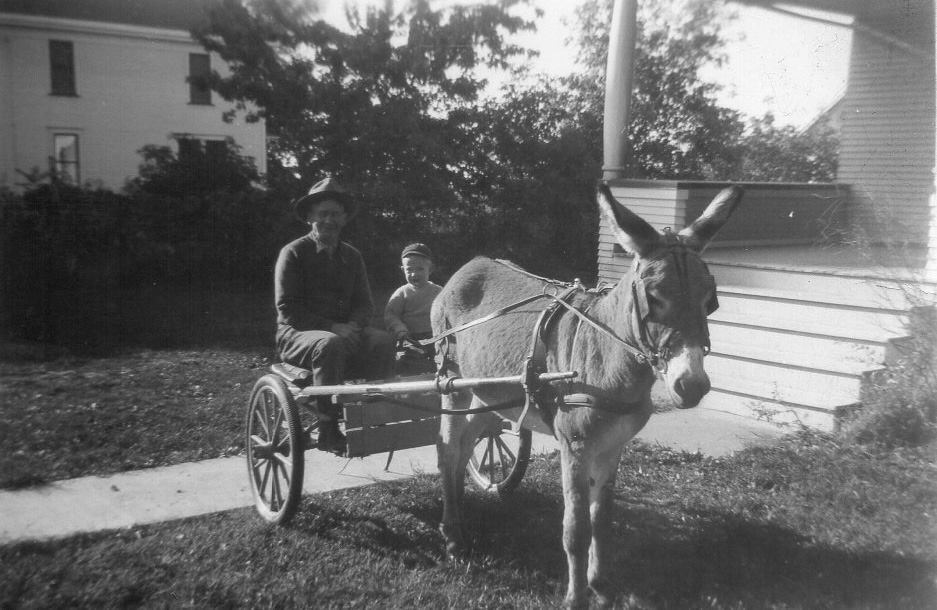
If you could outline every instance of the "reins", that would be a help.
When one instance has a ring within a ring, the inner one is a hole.
[[[578,280],[572,283],[562,282],[532,274],[508,261],[496,259],[495,262],[552,286],[566,289],[561,296],[547,291],[545,285],[543,292],[525,298],[476,319],[447,330],[433,337],[418,342],[422,347],[437,343],[457,333],[493,320],[521,307],[541,299],[552,299],[552,306],[560,306],[591,326],[620,344],[626,351],[640,362],[650,365],[659,373],[666,371],[666,358],[659,352],[652,349],[647,345],[640,347],[632,344],[609,328],[568,303],[565,299],[573,292],[591,292],[598,295],[607,292],[608,288],[586,289]]]

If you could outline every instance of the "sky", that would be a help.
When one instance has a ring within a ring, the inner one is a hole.
[[[702,76],[722,86],[719,103],[752,116],[761,116],[767,112],[773,113],[778,124],[802,127],[832,105],[845,90],[852,33],[847,27],[826,25],[750,6],[736,5],[738,19],[725,29],[729,62],[723,67],[706,71]],[[535,68],[549,74],[562,75],[575,71],[574,50],[566,45],[575,7],[586,0],[531,0],[543,12],[536,33],[519,35],[517,42],[539,51],[541,56],[534,61]],[[345,0],[318,0],[325,19],[342,27]],[[842,21],[840,16],[810,13]],[[375,2],[377,0],[351,0],[357,3]]]

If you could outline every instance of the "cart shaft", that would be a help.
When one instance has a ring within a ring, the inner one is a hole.
[[[438,392],[443,394],[458,390],[469,389],[484,386],[514,384],[523,384],[526,378],[524,374],[511,376],[486,378],[472,378],[448,377],[409,381],[368,384],[369,383],[357,384],[318,386],[306,386],[296,396],[325,396],[348,395],[389,394],[416,392]],[[538,374],[539,381],[543,383],[571,379],[577,376],[578,372],[555,372]]]

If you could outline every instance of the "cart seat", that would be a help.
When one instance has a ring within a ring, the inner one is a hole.
[[[279,362],[271,365],[271,371],[280,376],[285,380],[296,387],[303,388],[314,384],[312,371],[307,369],[288,364],[284,362]]]

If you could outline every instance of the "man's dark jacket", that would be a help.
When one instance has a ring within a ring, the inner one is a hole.
[[[362,256],[359,251],[346,242],[340,242],[331,257],[326,250],[318,252],[316,243],[309,234],[282,247],[275,268],[275,301],[278,315],[277,319],[279,328],[290,326],[297,330],[330,330],[333,324],[355,322],[363,327],[369,324],[373,310],[373,302]]]

